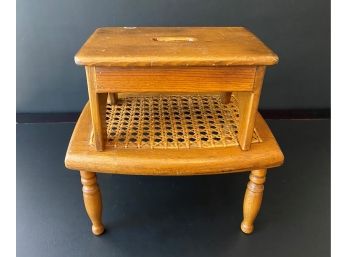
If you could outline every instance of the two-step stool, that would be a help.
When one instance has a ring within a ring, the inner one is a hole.
[[[284,157],[276,141],[266,123],[258,112],[258,105],[266,66],[278,63],[278,57],[247,29],[239,27],[108,27],[97,29],[90,37],[75,56],[75,63],[85,66],[88,87],[89,101],[83,110],[74,130],[67,152],[65,162],[67,168],[80,171],[85,206],[92,223],[92,231],[96,236],[103,233],[101,194],[97,182],[96,173],[172,176],[199,175],[251,171],[250,178],[245,194],[241,227],[243,232],[250,234],[253,230],[253,224],[260,208],[267,169],[282,165]]]

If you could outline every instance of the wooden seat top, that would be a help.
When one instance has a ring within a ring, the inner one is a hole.
[[[274,167],[280,166],[283,162],[284,157],[276,141],[266,123],[259,113],[256,117],[255,127],[262,142],[253,143],[249,151],[242,151],[238,145],[224,147],[208,148],[189,148],[167,149],[151,149],[147,148],[143,149],[119,148],[109,145],[102,151],[96,151],[94,146],[91,144],[92,126],[89,104],[87,104],[84,109],[76,125],[66,154],[65,163],[66,167],[73,170],[79,170],[119,174],[148,175],[179,175],[177,176],[190,175],[216,174]]]
[[[75,56],[75,62],[80,65],[93,66],[116,66],[120,67],[155,66],[223,66],[246,65],[272,65],[278,63],[278,57],[259,39],[252,33],[245,28],[241,27],[104,27],[96,30],[85,43]]]

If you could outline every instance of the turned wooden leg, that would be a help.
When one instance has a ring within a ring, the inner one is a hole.
[[[102,204],[101,195],[97,181],[96,174],[93,172],[84,171],[80,171],[82,185],[83,197],[86,210],[89,217],[92,223],[92,231],[94,235],[101,235],[104,231],[104,227],[101,220],[102,212]]]
[[[241,229],[244,233],[248,234],[252,233],[254,228],[253,224],[256,217],[259,211],[261,205],[264,187],[264,183],[266,178],[266,174],[267,170],[265,169],[261,169],[259,170],[255,170],[251,171],[251,173],[249,177],[250,181],[248,182],[246,191],[244,199],[243,210],[243,220],[241,224]]]

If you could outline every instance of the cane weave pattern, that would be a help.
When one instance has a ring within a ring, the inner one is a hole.
[[[107,137],[108,145],[112,145],[117,148],[145,148],[162,149],[205,148],[233,146],[239,145],[237,141],[239,113],[237,100],[232,96],[229,104],[223,104],[219,95],[202,96],[200,95],[163,95],[159,96],[127,97],[123,99],[119,99],[116,105],[107,104],[106,109]],[[254,143],[261,141],[255,130],[252,141]]]

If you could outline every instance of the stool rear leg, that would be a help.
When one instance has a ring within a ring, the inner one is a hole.
[[[97,182],[96,173],[92,172],[84,171],[80,171],[82,185],[83,197],[86,210],[89,217],[92,223],[92,231],[94,235],[101,235],[104,231],[104,227],[102,223],[102,205],[101,194]]]
[[[118,94],[116,93],[109,93],[108,92],[109,102],[111,105],[116,105],[118,100]]]
[[[260,209],[264,188],[264,184],[266,177],[267,169],[261,169],[259,170],[255,170],[251,171],[251,173],[249,177],[250,181],[248,182],[243,205],[243,220],[241,224],[241,229],[244,233],[249,234],[253,232],[254,227],[253,223]]]

